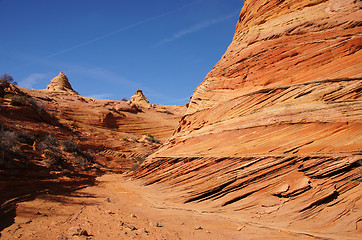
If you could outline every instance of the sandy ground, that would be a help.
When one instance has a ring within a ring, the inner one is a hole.
[[[1,233],[1,239],[166,239],[224,239],[264,239],[273,236],[273,239],[314,239],[307,236],[302,236],[276,229],[272,229],[243,223],[228,218],[226,214],[208,212],[190,208],[166,200],[166,195],[153,186],[142,186],[139,181],[129,180],[118,174],[108,174],[97,178],[96,184],[70,193],[59,195],[41,194],[32,200],[17,203],[16,216],[12,225],[4,229]]]

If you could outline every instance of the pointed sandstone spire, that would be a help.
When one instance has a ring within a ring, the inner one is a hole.
[[[75,91],[74,91],[68,79],[63,72],[60,72],[59,75],[52,79],[50,84],[47,86],[46,90],[50,92],[55,92],[73,94],[79,94]]]
[[[152,106],[152,105],[145,96],[142,91],[143,90],[137,90],[137,92],[132,96],[130,101],[134,104],[139,107],[151,108]]]

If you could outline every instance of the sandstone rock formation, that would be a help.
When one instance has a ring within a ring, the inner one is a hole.
[[[78,94],[77,92],[73,90],[69,81],[65,74],[62,72],[60,72],[59,75],[52,79],[50,84],[47,86],[46,90],[50,92],[63,93],[73,94],[77,95]]]
[[[137,90],[135,94],[131,97],[130,102],[141,108],[146,108],[148,109],[152,107],[152,103],[151,105],[150,103],[143,93],[142,90]]]
[[[232,42],[224,55],[194,92],[187,111],[173,137],[157,152],[149,157],[137,173],[137,177],[146,179],[147,184],[163,183],[171,187],[175,193],[175,200],[191,204],[202,202],[202,208],[223,211],[235,211],[233,218],[272,228],[281,228],[315,237],[338,238],[349,237],[354,240],[361,233],[362,205],[361,192],[362,154],[362,50],[361,1],[323,0],[272,0],[245,0]]]

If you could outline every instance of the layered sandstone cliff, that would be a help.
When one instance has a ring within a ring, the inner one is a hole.
[[[203,202],[202,208],[220,211],[233,211],[237,213],[232,218],[300,234],[305,236],[354,239],[361,233],[362,205],[361,192],[362,166],[362,50],[361,1],[346,0],[271,0],[246,0],[242,9],[234,38],[224,55],[195,91],[186,113],[173,137],[138,170],[137,177],[145,179],[147,183],[167,183],[175,193],[175,200],[191,204]]]

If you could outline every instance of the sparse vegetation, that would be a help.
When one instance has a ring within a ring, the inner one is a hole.
[[[17,132],[12,131],[8,130],[4,130],[3,128],[0,128],[0,147],[3,151],[8,152],[12,152],[14,153],[18,151],[18,142],[19,144],[18,138],[19,136]]]
[[[175,115],[173,113],[167,110],[165,110],[160,112],[165,113],[171,115]]]
[[[86,153],[85,151],[85,157],[86,155],[87,159],[89,159],[93,161],[95,159],[96,153],[91,149],[87,149]]]
[[[31,145],[33,144],[35,140],[35,136],[30,133],[29,131],[23,130],[19,132],[19,134],[18,138],[19,142],[24,144]]]
[[[91,166],[91,162],[86,159],[86,158],[80,156],[75,158],[74,158],[71,162],[79,167],[83,170],[85,170],[89,167]]]
[[[57,146],[59,145],[58,139],[54,136],[50,134],[49,134],[45,136],[40,136],[40,140],[39,149],[40,151],[45,152],[45,150],[49,150],[53,152],[59,151],[57,150]]]
[[[4,97],[4,96],[6,93],[5,88],[7,88],[12,84],[16,85],[17,84],[9,74],[5,73],[0,76],[0,97]]]
[[[139,167],[145,160],[150,154],[146,154],[142,156],[138,156],[132,159],[137,161],[138,162],[134,165],[133,165],[131,169],[129,170],[134,171],[139,168]]]
[[[19,155],[20,146],[19,137],[19,133],[15,131],[5,128],[1,125],[0,126],[0,167],[2,167],[5,165],[16,156]]]
[[[74,153],[72,154],[77,155],[80,151],[79,147],[73,140],[69,139],[67,140],[65,140],[60,142],[63,147],[64,147],[64,151],[71,153]]]
[[[23,96],[16,95],[12,97],[11,100],[10,104],[13,106],[26,106],[28,102],[28,99],[24,96]]]
[[[160,144],[160,140],[156,139],[153,135],[149,134],[146,134],[147,138],[145,139],[151,143],[156,143]]]
[[[17,85],[17,82],[15,82],[12,76],[6,73],[5,73],[1,75],[0,78],[0,85],[4,87],[9,87],[10,84]]]

